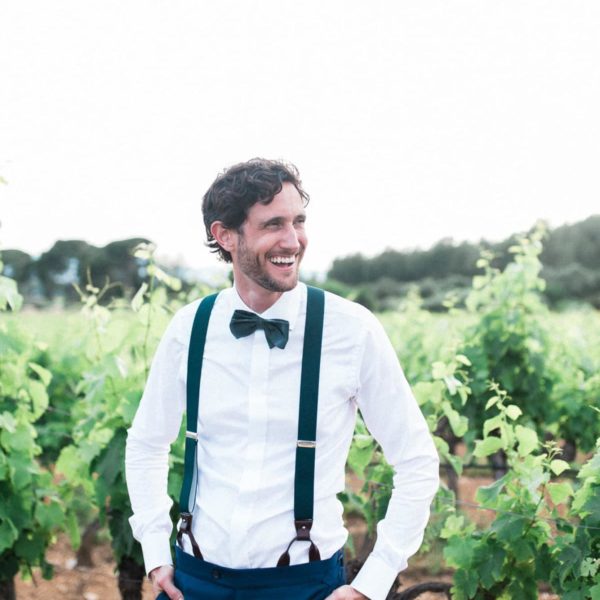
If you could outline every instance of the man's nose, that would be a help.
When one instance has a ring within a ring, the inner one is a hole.
[[[299,236],[298,232],[294,226],[292,225],[285,228],[283,238],[281,242],[282,247],[295,251],[297,251],[300,247]]]

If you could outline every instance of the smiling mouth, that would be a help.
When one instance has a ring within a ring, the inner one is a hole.
[[[269,262],[274,265],[280,268],[284,268],[293,266],[296,262],[296,256],[274,256],[269,258]]]

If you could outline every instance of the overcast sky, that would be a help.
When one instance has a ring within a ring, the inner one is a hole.
[[[164,1],[6,0],[0,4],[0,174],[8,184],[0,187],[0,247],[16,247],[37,255],[59,239],[83,239],[98,245],[131,236],[146,236],[157,242],[160,253],[199,268],[216,263],[204,246],[200,199],[220,169],[251,157],[285,158],[296,164],[312,199],[308,209],[309,248],[304,262],[307,270],[325,270],[335,257],[359,251],[371,255],[387,248],[426,248],[444,236],[457,240],[500,239],[545,217],[554,226],[600,213],[600,1],[392,1],[312,0]]]

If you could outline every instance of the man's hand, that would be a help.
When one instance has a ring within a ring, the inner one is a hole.
[[[183,600],[183,595],[181,591],[176,588],[173,582],[174,568],[168,564],[154,569],[148,574],[153,586],[153,591],[157,597],[163,590],[171,600]]]
[[[369,600],[366,596],[355,589],[349,585],[345,585],[336,589],[333,593],[328,596],[325,600]]]

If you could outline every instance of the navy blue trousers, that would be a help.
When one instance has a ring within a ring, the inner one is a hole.
[[[251,569],[234,569],[226,568],[198,559],[176,547],[175,586],[182,591],[185,600],[323,600],[334,590],[345,583],[345,575],[343,561],[343,551],[339,550],[329,559],[305,564],[282,567]],[[164,592],[158,596],[157,600],[169,600]]]

